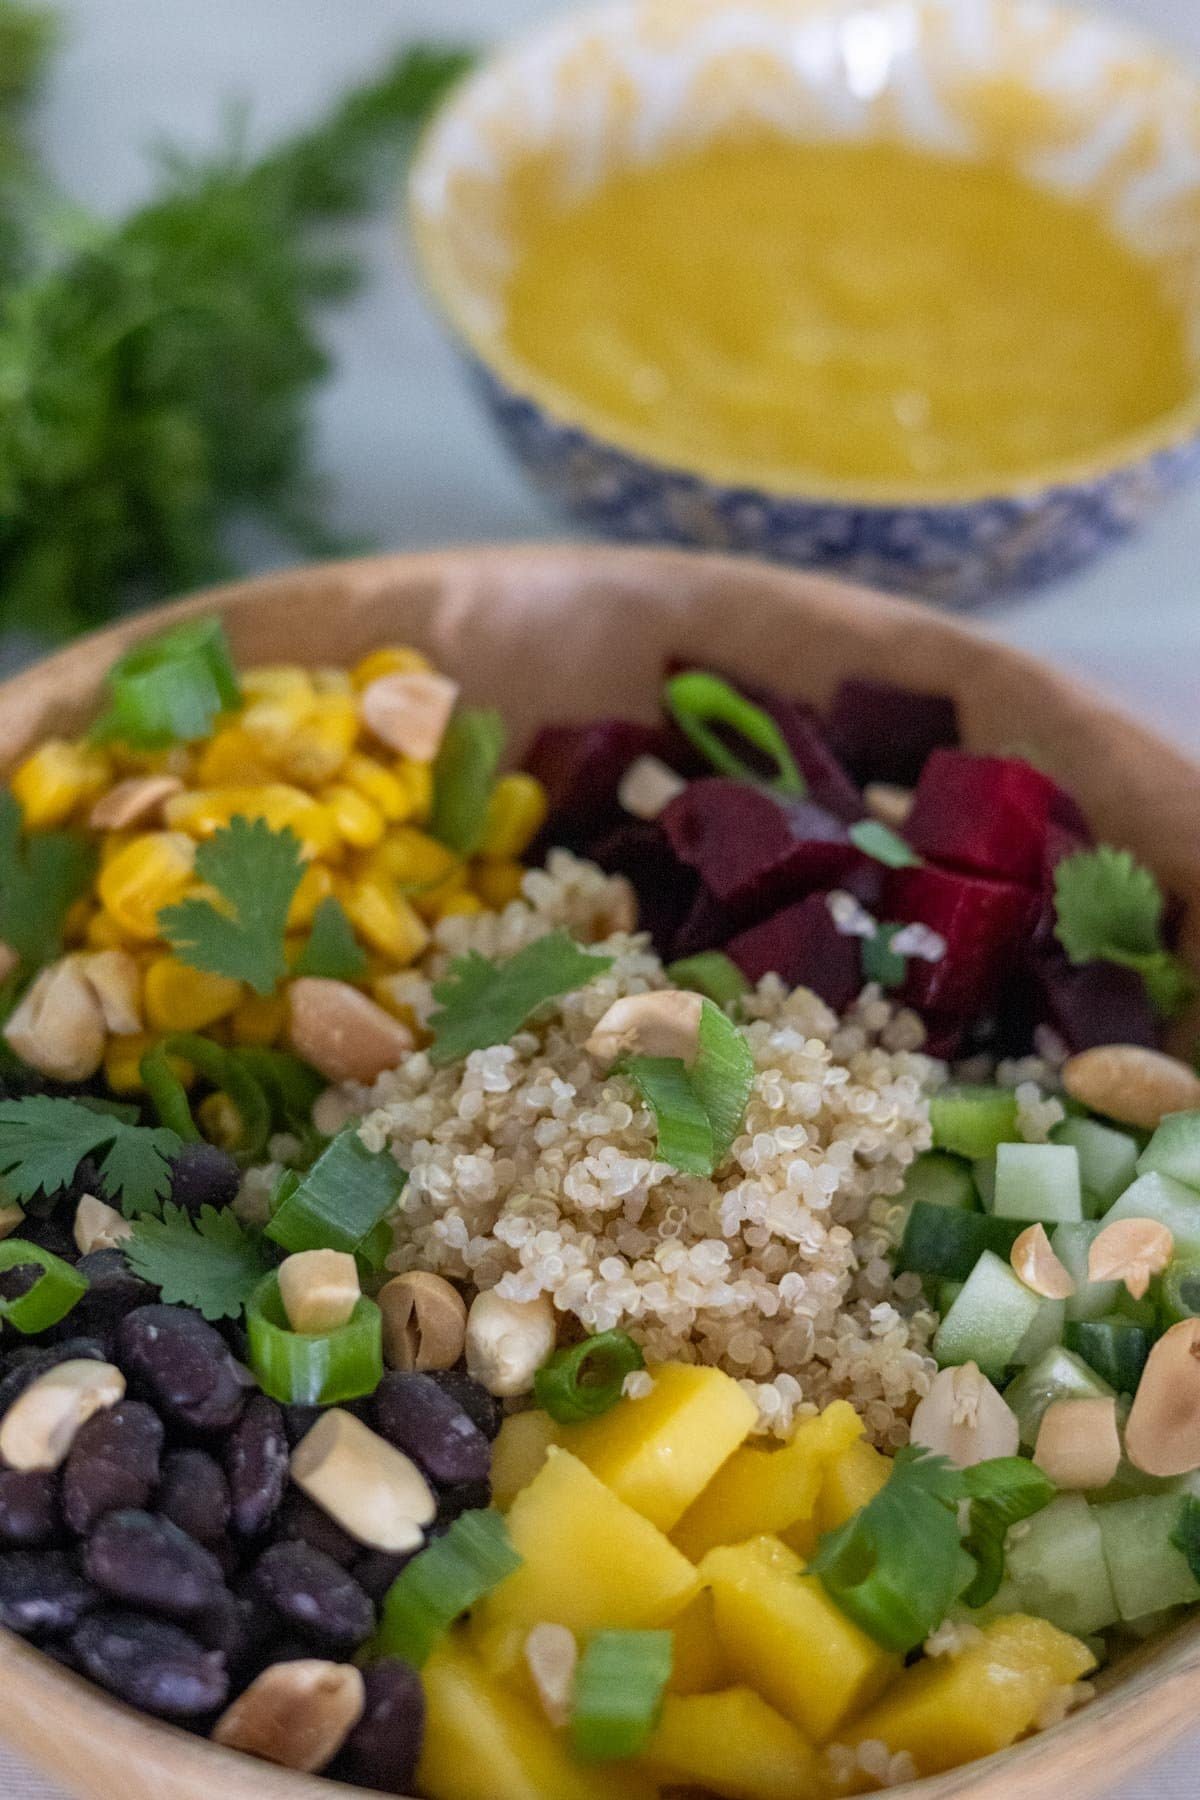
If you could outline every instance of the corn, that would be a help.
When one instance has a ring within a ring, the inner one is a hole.
[[[424,1030],[415,1009],[407,995],[405,984],[420,978],[411,973],[386,970],[374,976],[371,982],[371,994],[377,1004],[409,1028],[417,1042],[424,1041],[428,1035]]]
[[[133,831],[114,831],[105,832],[100,840],[99,851],[99,866],[103,871],[139,834]]]
[[[200,752],[196,770],[196,780],[201,787],[248,786],[272,782],[275,778],[275,771],[257,742],[239,724],[231,724],[218,730]]]
[[[362,752],[355,752],[348,757],[341,771],[341,780],[360,793],[378,809],[388,824],[398,823],[408,818],[412,807],[412,800],[407,785],[380,762]]]
[[[280,994],[264,997],[249,993],[229,1017],[232,1040],[239,1045],[269,1048],[283,1037],[287,1022],[287,1004],[285,994]]]
[[[314,690],[318,696],[330,694],[348,695],[353,693],[353,686],[349,672],[342,668],[327,666],[310,671],[310,677]]]
[[[287,916],[286,927],[289,931],[299,931],[310,925],[321,902],[334,893],[334,878],[330,869],[322,863],[310,862],[306,866],[293,896]]]
[[[397,966],[407,965],[421,955],[429,942],[429,933],[421,919],[403,896],[383,882],[367,876],[361,876],[341,886],[340,899],[350,920],[369,946]]]
[[[343,783],[336,783],[322,790],[320,799],[330,812],[340,836],[353,848],[363,850],[371,849],[380,843],[385,831],[385,819],[379,809],[359,791]]]
[[[355,688],[362,689],[384,676],[394,674],[428,673],[433,672],[433,664],[421,653],[409,647],[394,646],[381,648],[369,654],[358,663],[351,672],[351,679]]]
[[[207,1140],[226,1150],[234,1150],[239,1146],[243,1135],[243,1122],[235,1104],[226,1093],[218,1091],[210,1094],[201,1101],[197,1109],[197,1119]]]
[[[261,701],[307,704],[312,698],[313,688],[309,672],[297,665],[262,665],[244,672],[240,678],[241,690],[247,705]]]
[[[397,760],[394,771],[404,785],[409,798],[409,818],[413,824],[420,825],[428,823],[432,810],[434,787],[434,764],[404,757]]]
[[[123,937],[152,942],[159,937],[158,914],[164,908],[182,899],[193,878],[195,850],[191,840],[178,831],[164,831],[137,835],[102,868],[97,880],[97,891],[102,905]]]
[[[366,865],[369,873],[381,875],[414,894],[424,890],[432,890],[459,874],[462,865],[455,853],[433,838],[411,826],[402,826],[389,831]]]
[[[520,897],[525,869],[519,862],[506,860],[479,864],[472,870],[470,878],[471,886],[490,910],[501,911],[511,902]]]
[[[88,896],[82,896],[68,908],[63,924],[63,940],[70,945],[76,945],[87,941],[88,928],[95,914],[93,903]]]
[[[93,913],[87,923],[84,935],[84,941],[89,948],[98,949],[122,948],[126,946],[126,937],[115,920],[102,908]]]
[[[194,969],[172,955],[164,955],[154,960],[145,972],[143,994],[147,1022],[153,1029],[165,1032],[200,1031],[232,1012],[243,997],[242,983],[227,977]]]
[[[26,828],[34,831],[51,829],[64,823],[76,809],[95,800],[111,782],[111,766],[108,758],[99,751],[62,740],[52,739],[45,742],[19,765],[11,777],[11,790],[20,806]]]
[[[468,889],[468,870],[460,864],[443,882],[413,892],[411,896],[412,904],[422,918],[432,922],[442,916],[450,900]]]
[[[315,786],[332,780],[341,770],[356,741],[358,730],[358,714],[353,698],[347,694],[330,693],[316,696],[293,732],[276,751],[276,761],[281,773],[291,780],[306,786]]]
[[[140,1063],[145,1054],[162,1039],[151,1032],[128,1036],[110,1039],[105,1052],[104,1067],[105,1077],[111,1091],[120,1094],[135,1094],[145,1092],[140,1071]],[[168,1059],[170,1067],[185,1087],[189,1087],[195,1082],[195,1071],[192,1065],[173,1055]]]
[[[462,915],[477,915],[487,910],[484,901],[477,895],[464,888],[459,891],[448,893],[438,906],[435,915],[436,919]]]
[[[120,777],[150,775],[171,775],[186,783],[193,776],[193,755],[191,746],[177,744],[161,749],[142,749],[120,741],[116,741],[107,747],[113,766],[114,774]]]
[[[479,853],[484,860],[511,860],[521,857],[540,829],[548,813],[548,797],[540,782],[528,774],[516,773],[501,777],[496,783],[489,799],[484,834]]]
[[[186,832],[193,837],[207,837],[228,824],[234,816],[264,820],[274,832],[290,828],[300,840],[306,855],[320,857],[341,851],[332,813],[299,788],[281,783],[268,783],[247,787],[200,790],[175,795],[164,804],[164,815],[171,830]]]

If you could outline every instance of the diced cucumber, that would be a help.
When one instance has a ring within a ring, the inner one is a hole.
[[[1068,1118],[1058,1125],[1051,1134],[1053,1143],[1075,1147],[1079,1158],[1081,1183],[1085,1193],[1094,1197],[1100,1213],[1105,1212],[1134,1180],[1138,1165],[1138,1146],[1136,1141],[1125,1133],[1090,1118]]]
[[[1016,1138],[1017,1104],[1013,1091],[993,1086],[962,1084],[950,1084],[933,1095],[929,1103],[934,1147],[955,1152],[971,1161],[990,1155],[1000,1143]]]
[[[1077,1291],[1066,1301],[1066,1316],[1069,1321],[1102,1316],[1112,1311],[1123,1288],[1120,1282],[1091,1282],[1088,1275],[1088,1258],[1091,1245],[1102,1228],[1100,1222],[1085,1221],[1061,1223],[1051,1235],[1052,1248],[1075,1282]]]
[[[991,1211],[994,1205],[996,1178],[996,1157],[994,1152],[985,1157],[977,1159],[971,1164],[976,1187],[985,1210]]]
[[[1164,1326],[1169,1326],[1200,1315],[1200,1257],[1190,1256],[1173,1259],[1162,1279],[1160,1295],[1160,1309]]]
[[[961,1292],[964,1283],[960,1281],[945,1280],[937,1283],[936,1299],[937,1309],[940,1315],[944,1316],[950,1309]]]
[[[1049,1349],[1062,1341],[1065,1324],[1066,1302],[1060,1299],[1042,1298],[1037,1314],[1022,1340],[1011,1361],[1018,1367],[1024,1367],[1038,1360]]]
[[[1045,1144],[1003,1143],[996,1151],[995,1216],[1035,1220],[1081,1221],[1083,1216],[1078,1154],[1073,1147]]]
[[[1152,1336],[1144,1327],[1118,1315],[1070,1322],[1065,1328],[1064,1341],[1067,1347],[1078,1355],[1118,1394],[1133,1395],[1136,1391],[1153,1343]]]
[[[1128,1218],[1158,1220],[1172,1231],[1177,1251],[1200,1254],[1200,1193],[1169,1175],[1154,1170],[1140,1175],[1120,1197],[1106,1216],[1105,1224]]]
[[[1163,1119],[1138,1159],[1137,1168],[1139,1174],[1154,1172],[1170,1177],[1200,1191],[1200,1110],[1172,1113]]]
[[[1119,1615],[1105,1556],[1098,1512],[1080,1494],[1058,1496],[1049,1506],[1011,1531],[1006,1550],[1006,1571],[1019,1596],[1021,1611],[1027,1611],[1078,1637],[1111,1627]]]
[[[1077,1355],[1059,1345],[1047,1351],[1038,1361],[1020,1373],[1004,1390],[1004,1398],[1017,1417],[1023,1446],[1032,1451],[1035,1444],[1043,1415],[1053,1402],[1064,1399],[1109,1397],[1114,1391]]]
[[[1042,1300],[1022,1283],[1007,1264],[991,1251],[983,1252],[934,1337],[933,1350],[941,1366],[957,1366],[973,1360],[992,1381],[1001,1380],[1007,1367],[1012,1363],[1028,1331],[1039,1314]]]
[[[970,1167],[960,1158],[944,1152],[931,1151],[917,1157],[907,1172],[901,1198],[911,1206],[919,1203],[961,1210],[978,1211],[979,1201]]]
[[[1015,1240],[1027,1226],[1024,1220],[1000,1219],[981,1213],[969,1212],[919,1201],[912,1208],[896,1260],[897,1272],[914,1271],[922,1276],[954,1281],[965,1281],[985,1250],[1007,1259]]]
[[[1136,1620],[1149,1613],[1200,1599],[1200,1584],[1192,1574],[1185,1555],[1169,1541],[1180,1519],[1181,1502],[1177,1495],[1132,1498],[1096,1508],[1108,1571],[1121,1620]]]

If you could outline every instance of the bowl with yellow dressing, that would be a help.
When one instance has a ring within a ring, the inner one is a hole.
[[[1200,468],[1200,83],[1143,40],[1106,21],[1033,0],[619,0],[557,23],[496,56],[455,91],[428,130],[411,176],[411,215],[420,261],[505,438],[534,479],[585,523],[609,536],[755,552],[958,606],[1035,586],[1080,565],[1126,534]]]

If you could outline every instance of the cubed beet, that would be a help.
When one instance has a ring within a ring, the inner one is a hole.
[[[609,719],[582,725],[566,724],[544,726],[537,734],[525,758],[525,769],[539,780],[547,791],[550,809],[547,821],[529,857],[533,861],[541,860],[537,850],[561,845],[581,852],[590,839],[613,828],[624,817],[617,796],[620,779],[634,759],[647,754],[666,759],[674,740],[660,728],[620,719]]]
[[[1039,959],[1035,970],[1048,1021],[1074,1053],[1105,1044],[1122,1043],[1157,1048],[1161,1033],[1142,978],[1136,971],[1103,961],[1074,966],[1062,954]]]
[[[973,755],[957,750],[937,750],[929,757],[918,783],[906,829],[908,840],[921,855],[937,862],[999,879],[1037,886],[1041,878],[1051,804],[1057,791],[1055,783],[1028,763],[1012,758]]]
[[[849,1006],[862,988],[861,940],[838,933],[824,895],[814,895],[787,907],[727,942],[726,953],[752,982],[757,982],[765,973],[776,972],[789,987],[808,986],[839,1013]]]
[[[1022,935],[1027,931],[1037,898],[1015,883],[997,881],[928,866],[891,871],[885,883],[882,910],[885,919],[926,924],[946,941],[945,955],[935,963],[910,956],[902,999],[921,1010],[969,1021],[990,1001],[1017,955]]]
[[[707,890],[742,924],[763,916],[773,907],[814,890],[834,886],[861,859],[842,821],[811,802],[784,802],[758,788],[730,779],[715,777],[691,782],[664,810],[659,821],[677,857],[698,873]]]
[[[678,927],[670,951],[671,960],[692,956],[706,950],[722,947],[740,927],[740,920],[737,924],[728,910],[701,884],[687,914]]]
[[[828,737],[833,750],[858,782],[889,782],[908,787],[915,786],[927,758],[936,749],[957,747],[959,734],[955,701],[948,695],[915,691],[886,681],[850,677],[839,685],[831,706],[827,724]]]
[[[630,819],[589,847],[590,857],[609,873],[621,873],[630,880],[638,897],[638,927],[650,932],[655,949],[665,957],[669,955],[678,929],[690,913],[701,885],[695,871],[678,860],[662,828],[656,822]]]

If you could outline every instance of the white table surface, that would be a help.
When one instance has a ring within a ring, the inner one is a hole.
[[[44,153],[73,194],[98,209],[119,210],[145,194],[150,178],[146,152],[166,138],[198,146],[213,142],[222,103],[232,96],[252,101],[252,134],[261,139],[306,122],[344,85],[364,76],[405,38],[427,33],[484,42],[571,6],[576,0],[57,0],[68,29],[53,83],[38,117]],[[436,321],[420,295],[391,220],[381,220],[356,234],[372,277],[362,296],[327,319],[326,332],[340,371],[318,401],[320,463],[334,485],[333,519],[340,530],[382,547],[411,548],[456,542],[561,536],[565,529],[529,492],[488,433]],[[1152,528],[1092,570],[987,619],[991,630],[1101,684],[1178,741],[1200,752],[1200,496],[1177,500]],[[1200,0],[1106,0],[1111,10],[1173,42],[1200,65]],[[1113,1800],[1196,1800],[1199,1738],[1120,1790]],[[62,1800],[58,1791],[22,1767],[0,1744],[0,1800]]]

